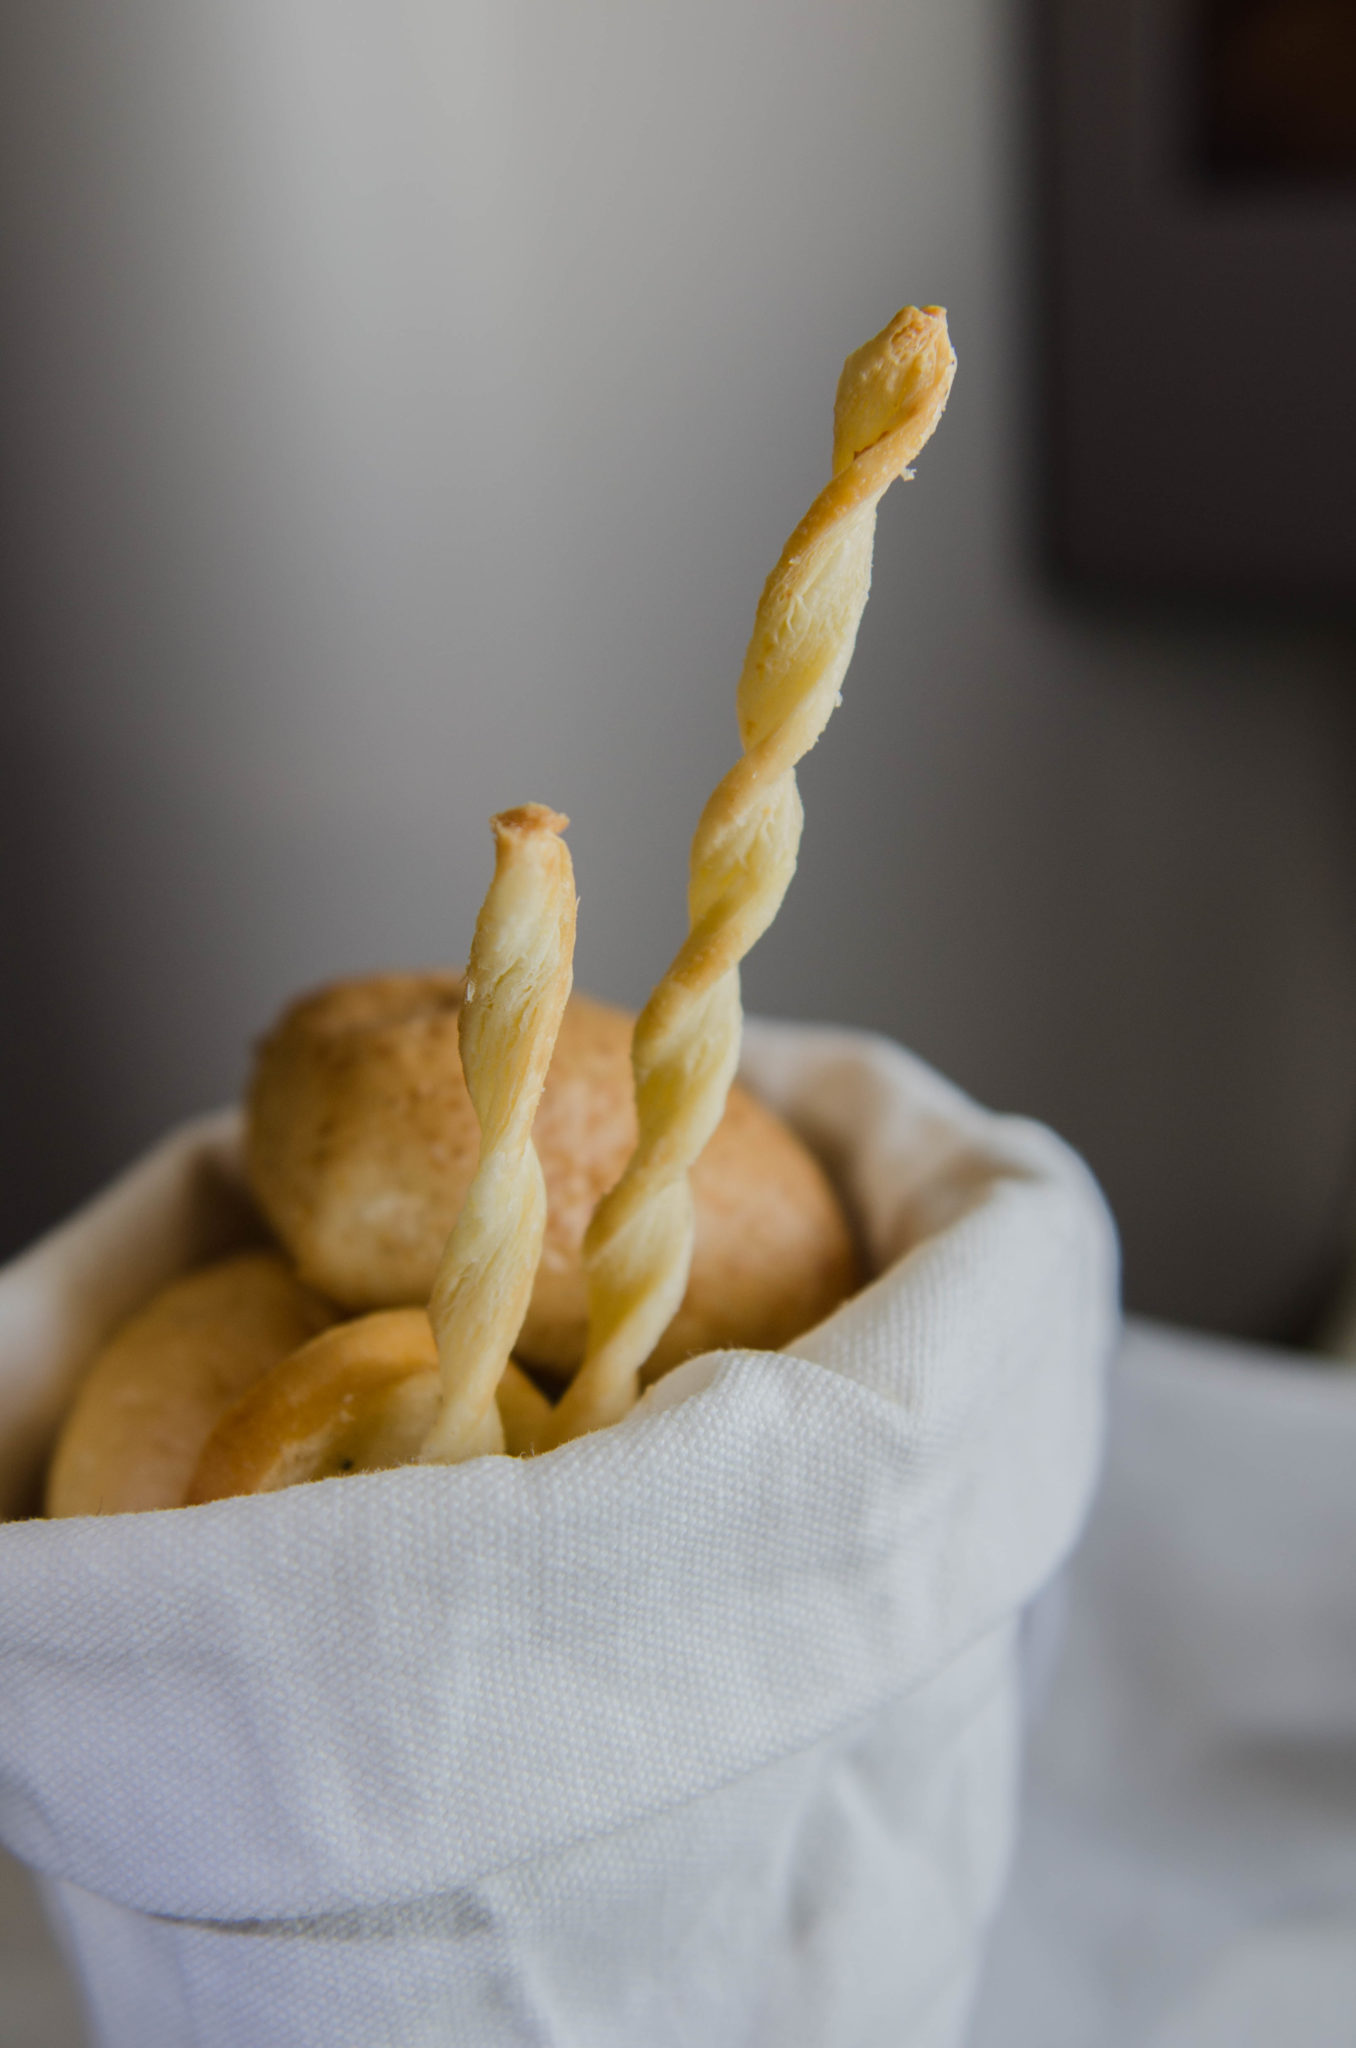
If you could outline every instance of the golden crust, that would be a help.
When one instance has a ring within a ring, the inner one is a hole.
[[[377,1312],[333,1327],[300,1347],[252,1385],[220,1418],[206,1441],[184,1495],[186,1505],[198,1505],[227,1497],[276,1491],[301,1483],[363,1471],[387,1470],[414,1462],[438,1411],[441,1389],[436,1342],[428,1316],[421,1308]],[[480,1449],[525,1455],[537,1446],[550,1409],[540,1393],[511,1362],[499,1384],[499,1409]]]
[[[449,974],[395,974],[343,982],[293,1003],[259,1049],[247,1110],[247,1156],[250,1179],[263,1212],[307,1279],[352,1311],[423,1303],[478,1156],[478,1128],[466,1094],[457,1043],[464,978]]]
[[[248,1106],[248,1159],[256,1198],[304,1278],[352,1310],[423,1303],[475,1167],[479,1133],[462,1075],[457,1036],[462,977],[430,971],[338,983],[293,1004],[261,1045]],[[821,1168],[797,1138],[764,1107],[736,1086],[723,1120],[692,1172],[698,1227],[691,1276],[681,1308],[652,1356],[651,1376],[697,1351],[722,1346],[778,1348],[825,1315],[859,1283],[847,1219]],[[516,1352],[527,1362],[563,1377],[573,1371],[583,1353],[587,1313],[581,1246],[592,1209],[622,1171],[636,1141],[628,1015],[575,993],[566,1008],[533,1134],[547,1186],[548,1214],[542,1261]]]
[[[437,1409],[440,1387],[434,1336],[423,1310],[386,1311],[333,1327],[294,1352],[254,1386],[223,1416],[207,1440],[186,1492],[186,1504],[193,1505],[236,1495],[274,1491],[306,1481],[362,1470],[386,1469],[413,1461]]]
[[[46,1508],[51,1517],[103,1514],[179,1506],[205,1442],[219,1419],[252,1383],[334,1320],[334,1309],[298,1281],[274,1252],[249,1252],[212,1265],[171,1283],[117,1333],[93,1365],[63,1429],[49,1474]]]

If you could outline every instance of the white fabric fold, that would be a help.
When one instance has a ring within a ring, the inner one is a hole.
[[[954,2040],[1007,1850],[1011,1811],[1014,1622],[1072,1545],[1096,1478],[1103,1365],[1115,1328],[1115,1245],[1101,1197],[1074,1155],[1038,1127],[986,1115],[894,1046],[855,1033],[762,1026],[749,1030],[746,1077],[818,1146],[854,1208],[880,1277],[789,1354],[717,1353],[674,1372],[624,1424],[538,1460],[402,1470],[176,1512],[0,1528],[0,1838],[55,1883],[50,1889],[111,2044],[430,2041],[925,2042]],[[194,1128],[0,1280],[0,1373],[15,1443],[30,1449],[71,1383],[74,1361],[157,1280],[242,1228],[228,1127]]]
[[[1347,2048],[1356,2036],[1356,1374],[1305,1356],[1133,1322],[1113,1373],[1107,1476],[1084,1543],[1059,1592],[1064,1653],[1033,1735],[1022,1845],[977,2018],[975,2048]]]

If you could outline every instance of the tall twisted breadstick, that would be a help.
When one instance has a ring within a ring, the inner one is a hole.
[[[530,1133],[571,985],[576,906],[571,860],[560,835],[569,820],[538,804],[495,816],[496,870],[476,926],[459,1023],[459,1042],[466,1084],[482,1130],[479,1164],[439,1264],[429,1305],[443,1387],[440,1410],[419,1454],[422,1461],[448,1463],[505,1447],[495,1393],[525,1316],[542,1248],[546,1216],[546,1188]]]
[[[585,1242],[590,1332],[584,1362],[555,1413],[554,1439],[560,1441],[618,1420],[635,1401],[639,1371],[682,1301],[691,1259],[694,1218],[687,1173],[719,1123],[738,1061],[742,1024],[738,963],[775,918],[795,868],[803,818],[794,767],[818,739],[836,705],[869,591],[877,506],[931,436],[946,402],[956,364],[941,308],[907,308],[845,364],[835,403],[834,476],[793,533],[762,595],[736,699],[743,756],[715,790],[699,823],[691,852],[688,938],[636,1024],[632,1052],[640,1136],[624,1175],[596,1209]]]

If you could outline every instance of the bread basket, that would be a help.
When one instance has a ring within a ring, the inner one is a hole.
[[[1039,1126],[989,1115],[896,1046],[856,1032],[751,1024],[742,1077],[809,1140],[847,1197],[876,1278],[788,1352],[707,1354],[659,1381],[627,1420],[538,1459],[407,1468],[166,1513],[0,1526],[0,1840],[35,1869],[81,1984],[98,2048],[414,2048],[425,2043],[930,2048],[957,2042],[1009,1854],[1016,1800],[1019,1622],[1075,1542],[1099,1466],[1103,1367],[1117,1330],[1115,1240],[1102,1198],[1077,1158]],[[0,1275],[0,1474],[8,1513],[22,1513],[56,1419],[90,1351],[162,1279],[251,1231],[228,1117],[176,1134],[79,1216]]]

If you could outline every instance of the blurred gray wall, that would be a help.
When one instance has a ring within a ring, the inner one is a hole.
[[[1045,1115],[1088,1153],[1122,1216],[1132,1299],[1163,1314],[1247,1331],[1284,1326],[1329,1259],[1356,1126],[1356,682],[1350,644],[1316,627],[1079,615],[1043,595],[1030,567],[1029,339],[1033,331],[1016,7],[985,0],[474,0],[9,0],[0,27],[0,214],[5,252],[6,669],[0,783],[2,1225],[9,1244],[39,1228],[168,1122],[239,1088],[247,1043],[291,990],[346,969],[463,957],[489,867],[489,811],[532,796],[569,810],[581,896],[579,982],[636,1003],[680,936],[685,848],[702,800],[734,751],[733,687],[760,582],[825,472],[838,363],[906,298],[947,303],[962,365],[949,417],[880,523],[876,588],[844,706],[803,774],[808,832],[792,897],[746,973],[751,1008],[872,1024],[903,1038],[991,1103]]]

